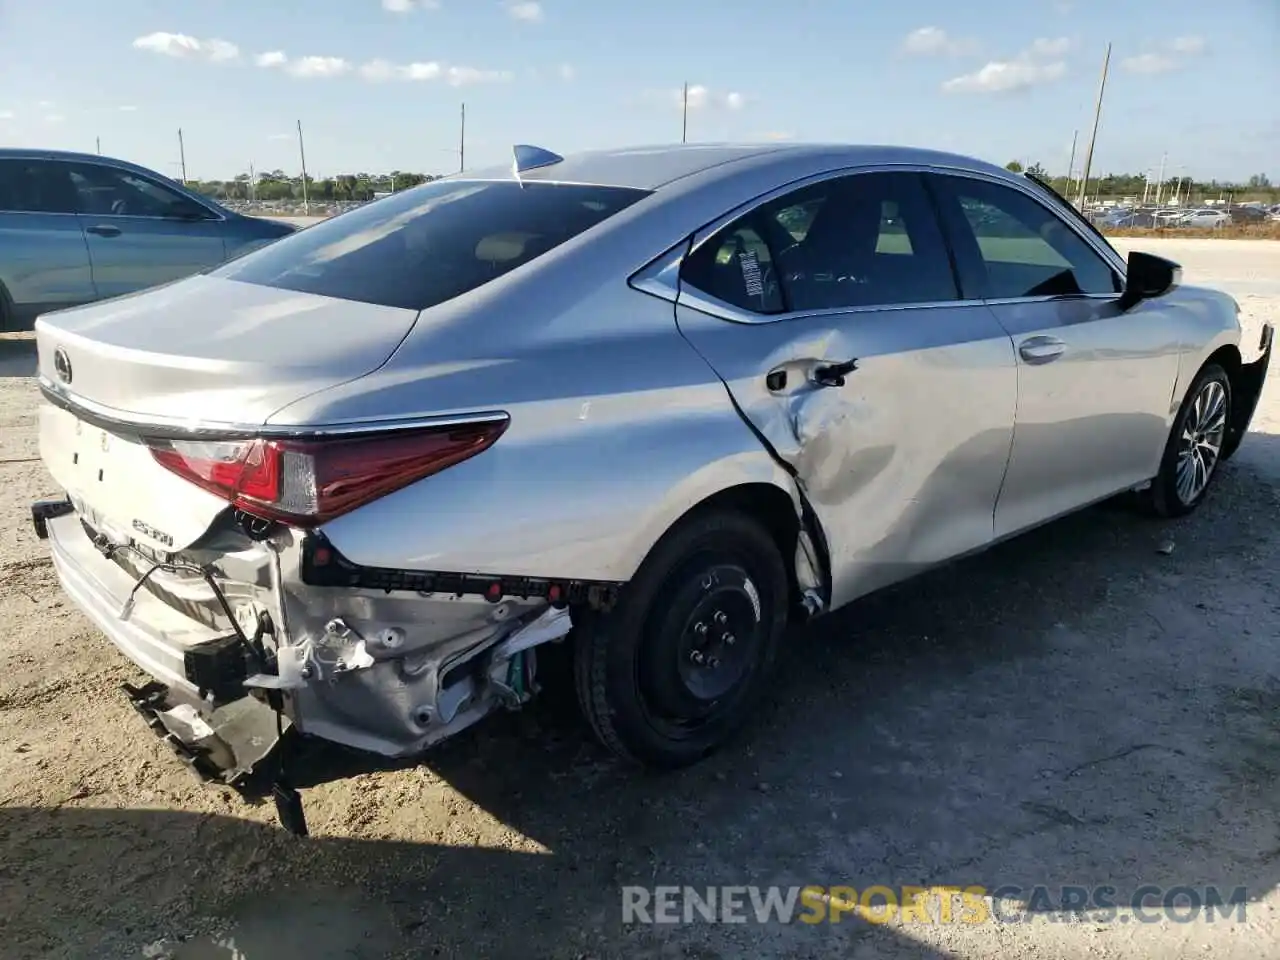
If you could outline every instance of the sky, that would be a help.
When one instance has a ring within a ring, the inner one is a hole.
[[[1147,172],[1201,179],[1242,179],[1259,172],[1280,183],[1280,0],[911,0],[643,0],[108,0],[0,0],[0,145],[96,150],[178,176],[180,127],[188,178],[229,178],[249,170],[300,170],[297,124],[301,122],[309,174],[400,170],[445,174],[459,169],[460,113],[466,103],[466,167],[509,162],[513,143],[533,143],[558,152],[680,141],[687,85],[689,141],[800,140],[906,144],[961,152],[995,162],[1039,162],[1052,174],[1066,173],[1077,131],[1076,172],[1083,163],[1106,45],[1112,43],[1111,65],[1092,171]]]

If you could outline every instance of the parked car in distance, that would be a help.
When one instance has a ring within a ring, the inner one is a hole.
[[[782,658],[803,655],[785,642],[785,627],[1119,493],[1168,518],[1196,510],[1247,430],[1270,359],[1272,328],[1244,323],[1228,294],[1182,284],[1177,264],[1139,251],[1124,258],[1063,199],[1039,182],[968,157],[909,148],[795,144],[697,145],[571,154],[517,146],[514,165],[451,176],[375,201],[208,272],[119,302],[60,312],[37,321],[43,462],[66,496],[31,507],[65,591],[155,682],[129,691],[135,707],[207,777],[232,781],[260,761],[281,727],[388,756],[415,755],[501,707],[518,707],[537,693],[552,652],[570,663],[568,689],[602,743],[623,757],[663,768],[691,763],[720,747],[758,712]]]
[[[1266,209],[1260,204],[1246,204],[1228,207],[1226,211],[1232,222],[1241,224],[1256,223],[1264,222],[1267,216]]]
[[[126,294],[193,274],[295,231],[285,223],[239,215],[157,173],[134,164],[97,155],[43,150],[0,149],[0,330],[28,329],[41,313]]]
[[[1179,226],[1203,228],[1218,228],[1231,225],[1234,219],[1228,212],[1206,208],[1189,211],[1177,222]]]

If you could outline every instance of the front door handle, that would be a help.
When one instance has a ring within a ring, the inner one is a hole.
[[[820,365],[812,371],[812,380],[817,386],[826,387],[844,387],[846,375],[857,369],[857,358],[837,363]]]
[[[1042,364],[1050,362],[1061,356],[1066,350],[1066,343],[1052,336],[1035,336],[1023,341],[1019,347],[1020,354],[1025,361],[1031,364]]]
[[[121,235],[121,230],[117,227],[109,225],[94,225],[86,228],[86,232],[104,237],[115,237]]]

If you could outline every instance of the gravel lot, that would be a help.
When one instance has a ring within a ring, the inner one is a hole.
[[[116,689],[139,676],[63,598],[25,516],[29,500],[55,491],[36,458],[31,343],[0,340],[0,565],[3,569],[0,708],[0,949],[3,957],[312,958],[407,956],[602,958],[1129,957],[1280,958],[1280,392],[1274,367],[1251,434],[1203,510],[1188,521],[1162,525],[1106,504],[869,600],[797,635],[774,702],[740,746],[680,775],[636,777],[616,767],[554,704],[489,721],[419,763],[385,767],[322,749],[308,760],[304,792],[313,838],[299,842],[278,830],[271,807],[197,785],[146,731]],[[1138,884],[1247,887],[1247,922],[1106,923],[1042,912],[1026,924],[869,923],[622,926],[621,885],[810,884],[1115,886],[1122,902]],[[1184,263],[1187,281],[1217,285],[1237,295],[1245,309],[1280,324],[1280,242],[1137,241]]]

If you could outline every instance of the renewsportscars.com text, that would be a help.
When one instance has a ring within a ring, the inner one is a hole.
[[[1098,923],[1214,922],[1219,920],[1246,921],[1247,889],[1239,886],[1226,893],[1214,887],[1144,885],[1122,898],[1113,886],[1034,886],[894,887],[875,885],[862,888],[811,885],[786,887],[732,886],[705,887],[673,886],[627,886],[622,888],[622,920],[624,924],[735,923],[834,923],[851,918],[873,923],[981,924],[985,923],[1060,922],[1066,913]]]

